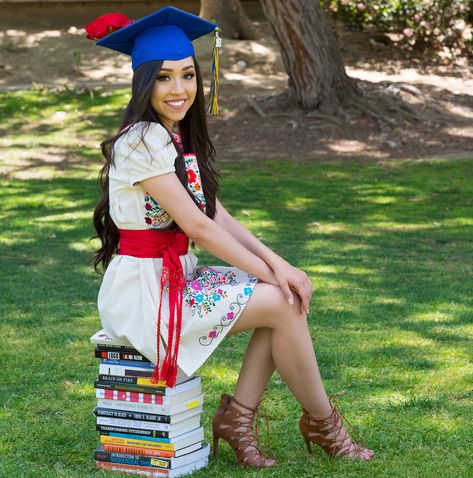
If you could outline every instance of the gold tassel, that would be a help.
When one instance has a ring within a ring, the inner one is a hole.
[[[210,90],[209,110],[211,115],[218,115],[219,113],[218,105],[219,83],[219,51],[222,45],[222,40],[219,34],[220,29],[217,25],[214,31],[214,39],[212,59],[211,81]]]

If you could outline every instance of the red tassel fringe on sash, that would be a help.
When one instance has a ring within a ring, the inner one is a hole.
[[[119,254],[143,258],[163,258],[161,281],[161,294],[157,320],[157,363],[152,378],[152,382],[165,381],[167,386],[171,387],[175,386],[177,375],[177,362],[182,324],[182,312],[183,290],[186,283],[179,256],[187,254],[188,250],[189,239],[187,235],[181,231],[137,230],[118,229],[120,235]],[[161,365],[160,357],[161,312],[163,292],[165,286],[169,281],[169,314],[167,352]]]

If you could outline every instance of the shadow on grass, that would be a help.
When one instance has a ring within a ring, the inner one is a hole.
[[[472,266],[469,260],[472,252],[471,162],[451,163],[405,163],[401,166],[324,163],[299,165],[267,161],[244,166],[227,164],[220,197],[228,209],[274,250],[295,265],[307,270],[316,287],[309,321],[320,367],[329,393],[344,390],[344,409],[356,416],[370,434],[381,455],[415,445],[428,451],[432,438],[442,435],[445,421],[460,437],[467,437],[468,427],[458,419],[471,397],[464,394],[472,374],[465,368],[471,357]],[[16,380],[0,389],[0,398],[9,422],[20,428],[19,421],[8,410],[21,411],[28,425],[35,429],[36,446],[20,456],[36,458],[41,463],[50,463],[52,458],[43,457],[45,449],[54,450],[60,461],[84,465],[96,443],[92,416],[78,424],[76,419],[89,413],[94,404],[92,383],[97,372],[88,339],[100,326],[95,303],[100,280],[89,263],[94,245],[88,242],[93,235],[92,212],[98,197],[96,180],[64,178],[53,180],[2,180],[1,280],[0,285],[3,345],[0,355],[2,366],[15,372]],[[203,376],[207,407],[203,419],[207,426],[221,392],[232,392],[249,334],[227,338],[199,373]],[[303,447],[296,428],[300,408],[284,385],[274,380],[269,384],[271,419],[276,429],[285,436],[289,421],[294,425],[294,438],[276,438],[277,449],[290,463]],[[201,264],[220,262],[205,252],[198,252]],[[74,447],[69,446],[78,428],[86,439]],[[233,460],[229,451],[215,468],[226,467]],[[403,445],[395,431],[403,423]],[[438,444],[439,456],[450,451]],[[30,404],[34,396],[40,397],[33,409]],[[390,429],[387,437],[376,430]],[[337,464],[333,470],[341,470],[345,464]],[[51,402],[61,404],[62,408],[51,407]]]

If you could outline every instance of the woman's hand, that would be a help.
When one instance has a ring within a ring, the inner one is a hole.
[[[289,303],[293,305],[293,295],[292,291],[298,295],[301,301],[301,314],[305,311],[308,315],[313,288],[312,283],[305,272],[293,266],[283,259],[282,259],[270,265],[273,269],[274,275],[285,296],[287,297]]]

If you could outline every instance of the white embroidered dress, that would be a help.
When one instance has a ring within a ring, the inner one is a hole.
[[[182,328],[178,359],[178,367],[188,376],[192,375],[205,361],[221,342],[238,318],[251,296],[257,278],[235,267],[214,266],[210,267],[198,267],[198,258],[190,251],[180,257],[186,281],[183,295]],[[109,172],[110,215],[116,226],[122,229],[161,229],[171,223],[172,219],[140,185],[139,181],[175,171],[174,163],[177,152],[166,130],[158,123],[151,123],[144,135],[145,145],[141,139],[142,128],[147,124],[139,123],[117,140],[114,147],[114,163]],[[103,328],[111,337],[127,341],[155,364],[157,359],[157,317],[161,291],[160,284],[162,258],[140,258],[124,255],[116,255],[110,263],[104,275],[98,296],[98,308]],[[188,177],[188,187],[197,199],[201,209],[205,212],[205,202],[197,160],[194,154],[184,154]],[[161,343],[161,357],[164,357],[168,332],[167,328],[169,316],[168,294],[165,287],[162,306]]]

